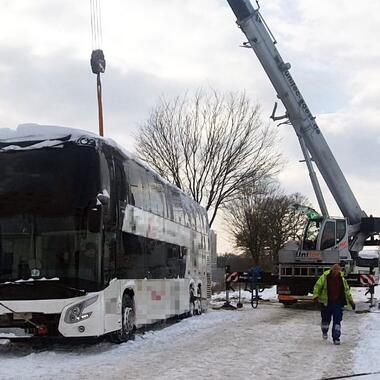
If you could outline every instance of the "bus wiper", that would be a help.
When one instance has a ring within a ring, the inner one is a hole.
[[[75,291],[79,293],[84,295],[88,293],[83,289],[75,288],[60,282],[52,282],[51,284],[54,286],[60,287],[65,289]]]
[[[0,283],[0,286],[9,285],[26,285],[24,284],[29,285],[31,284],[35,281],[22,280],[24,281],[16,280],[14,281],[7,281]]]

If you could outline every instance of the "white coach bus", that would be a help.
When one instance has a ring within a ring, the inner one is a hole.
[[[22,329],[23,334],[33,336],[95,337],[108,334],[114,341],[120,342],[128,340],[135,328],[174,316],[198,314],[206,309],[210,295],[211,275],[208,220],[206,211],[177,188],[164,180],[112,141],[80,130],[34,125],[22,125],[16,131],[7,129],[0,130],[0,333]]]

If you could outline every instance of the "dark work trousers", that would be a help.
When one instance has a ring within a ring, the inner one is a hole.
[[[333,303],[329,303],[328,306],[322,305],[321,314],[322,321],[321,323],[322,333],[327,334],[332,317],[333,318],[332,335],[333,340],[335,341],[340,339],[341,331],[341,323],[343,315],[343,307],[339,304]]]

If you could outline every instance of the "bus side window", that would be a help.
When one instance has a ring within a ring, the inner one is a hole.
[[[171,200],[173,207],[174,220],[176,223],[183,224],[184,222],[184,214],[181,200],[180,196],[180,192],[176,189],[175,188],[171,188]]]
[[[143,209],[146,211],[151,212],[152,210],[151,200],[150,195],[149,182],[150,178],[150,174],[148,170],[142,167],[139,167],[140,171],[141,180],[143,193],[144,198],[143,201]]]
[[[110,203],[107,208],[103,209],[105,210],[104,219],[105,225],[114,225],[116,213],[115,199],[113,193],[115,191],[114,187],[115,181],[113,173],[113,165],[111,157],[107,158],[103,152],[100,156],[101,183],[101,189],[102,191],[106,190],[110,196]]]
[[[190,227],[191,212],[189,208],[189,200],[186,198],[181,194],[181,202],[184,215],[183,225],[187,227]]]
[[[162,217],[166,216],[165,215],[165,196],[163,187],[157,177],[156,177],[151,173],[148,174],[150,197],[151,207],[151,212]]]
[[[121,232],[121,237],[122,249],[117,251],[116,265],[117,269],[117,273],[118,277],[123,278],[142,279],[147,277],[146,252],[146,239],[126,232]]]
[[[206,235],[208,232],[208,221],[207,212],[205,212],[207,211],[203,212],[202,216],[204,221],[204,231],[203,231]]]
[[[157,202],[158,214],[163,217],[167,216],[166,215],[166,205],[165,190],[163,184],[157,179],[159,178],[155,178],[156,194],[157,198]]]
[[[201,232],[202,230],[202,219],[201,214],[199,208],[195,206],[194,208],[196,216],[197,231]]]
[[[174,220],[172,195],[170,186],[166,185],[165,188],[166,201],[167,213],[167,218],[173,221]]]
[[[116,276],[116,254],[117,250],[116,239],[112,237],[114,236],[112,234],[108,236],[106,236],[106,240],[104,246],[104,256],[103,260],[104,276],[104,284],[108,284],[110,280]]]
[[[126,178],[123,165],[119,162],[115,160],[115,179],[117,194],[117,199],[120,201],[126,202],[127,200],[127,187]]]
[[[127,185],[126,178],[123,165],[119,161],[115,160],[115,174],[116,200],[118,220],[119,227],[121,228],[123,223],[124,215],[125,210],[128,198],[127,193]]]
[[[335,232],[335,222],[331,221],[327,221],[325,225],[322,236],[321,241],[321,248],[319,249],[323,250],[329,248],[330,248],[335,245],[336,241]]]
[[[130,184],[131,196],[131,204],[139,208],[144,209],[145,198],[144,191],[142,180],[141,172],[142,168],[133,161],[128,159],[128,171]]]
[[[189,203],[190,209],[190,225],[193,230],[197,229],[197,211],[192,203]]]

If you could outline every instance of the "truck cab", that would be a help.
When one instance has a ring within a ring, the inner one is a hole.
[[[329,218],[318,217],[309,220],[305,228],[302,240],[298,242],[294,241],[288,242],[279,252],[279,279],[278,292],[280,302],[287,303],[293,303],[302,298],[306,298],[308,294],[312,292],[313,287],[318,277],[326,270],[330,268],[333,264],[341,262],[348,262],[351,258],[349,250],[347,220],[343,218]]]

